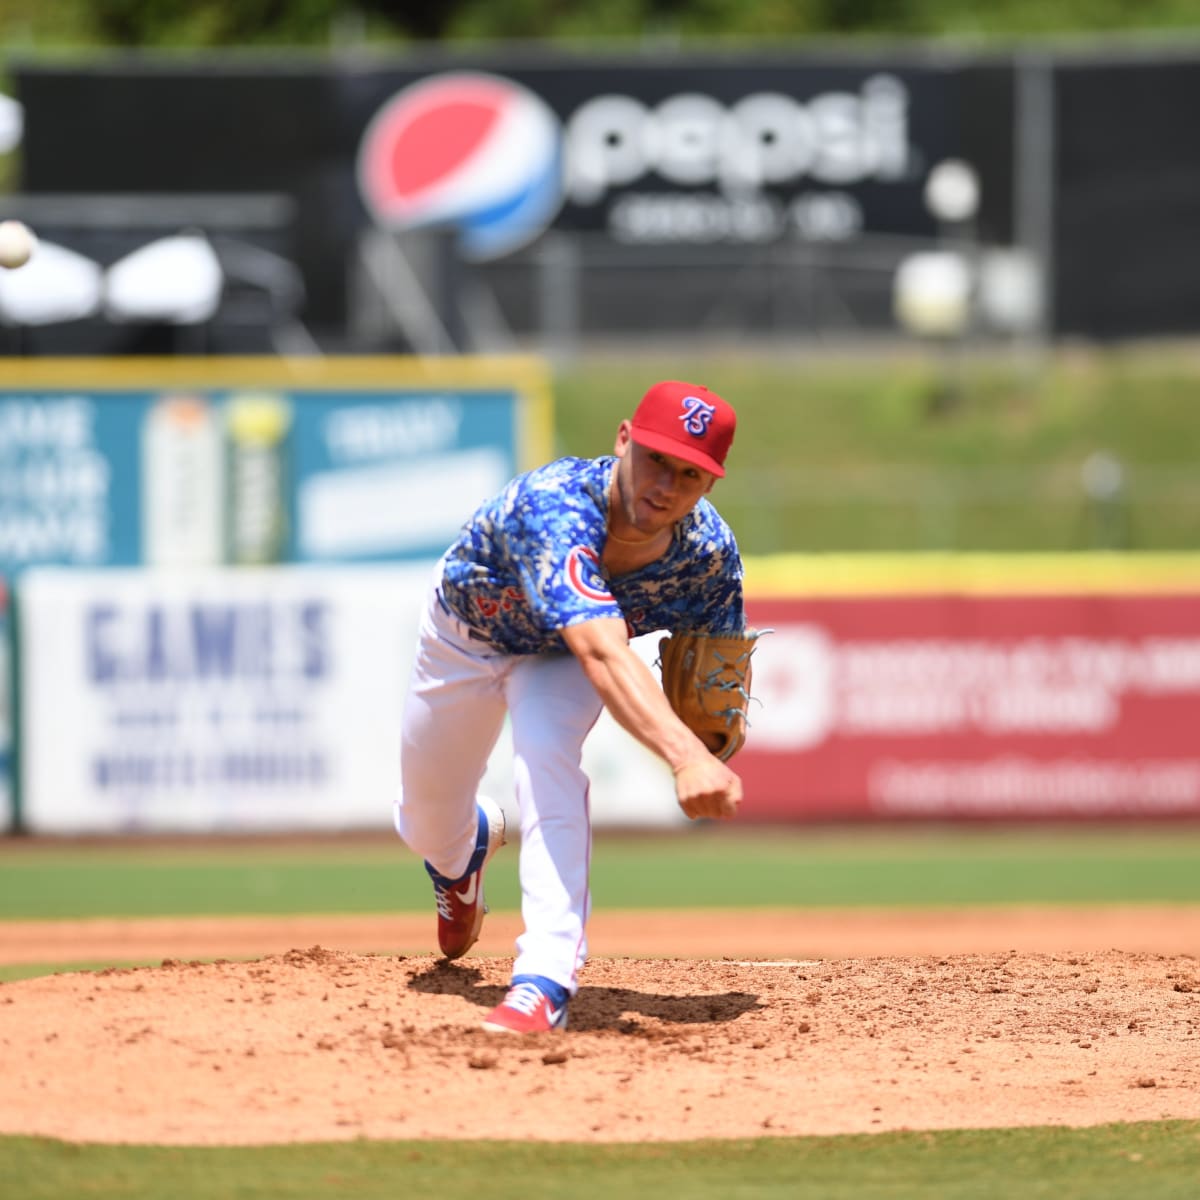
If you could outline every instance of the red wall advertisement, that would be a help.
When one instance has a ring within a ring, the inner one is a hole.
[[[991,596],[939,594],[749,601],[750,617],[757,626],[773,628],[755,652],[750,737],[734,764],[746,785],[745,820],[1165,817],[1200,814],[1200,598],[1197,594],[1111,594]]]

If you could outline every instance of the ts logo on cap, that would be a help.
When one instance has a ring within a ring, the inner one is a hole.
[[[556,115],[538,96],[508,79],[475,71],[434,75],[401,90],[384,103],[368,124],[359,149],[357,167],[359,191],[370,214],[384,228],[399,231],[442,225],[456,227],[463,256],[478,261],[500,257],[535,239],[554,219],[563,201],[561,132]]]
[[[697,396],[689,395],[682,398],[682,404],[685,410],[679,419],[683,422],[685,430],[694,437],[703,437],[707,432],[710,424],[716,412],[715,405],[707,403]]]
[[[639,403],[630,423],[631,440],[647,449],[682,458],[719,478],[724,475],[724,462],[736,429],[736,415],[732,407],[712,390],[697,384],[674,380],[665,380],[652,385]]]

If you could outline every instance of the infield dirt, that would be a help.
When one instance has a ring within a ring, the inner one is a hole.
[[[626,1141],[1052,1124],[1200,1117],[1200,910],[1139,908],[1128,910],[990,910],[974,913],[610,914],[594,922],[593,951],[565,1033],[519,1039],[483,1034],[477,1023],[503,995],[512,959],[499,956],[516,925],[512,915],[491,916],[479,954],[451,964],[405,949],[429,939],[429,922],[363,917],[0,924],[0,961],[129,961],[165,955],[162,965],[53,975],[0,984],[0,1131],[100,1142],[247,1144],[361,1138],[453,1138]],[[251,961],[198,961],[221,954]]]

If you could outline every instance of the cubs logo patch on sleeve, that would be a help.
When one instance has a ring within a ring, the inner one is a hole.
[[[583,546],[576,546],[570,550],[567,556],[565,572],[568,585],[576,594],[588,600],[608,604],[614,603],[614,599],[601,573],[599,557],[593,549]]]

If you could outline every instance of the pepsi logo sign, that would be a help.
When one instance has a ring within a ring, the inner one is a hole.
[[[903,81],[883,72],[866,77],[855,91],[825,91],[804,99],[777,92],[754,92],[728,104],[712,96],[691,92],[671,95],[652,105],[628,95],[605,93],[587,100],[561,120],[542,98],[510,79],[481,72],[451,72],[422,78],[389,98],[368,124],[360,145],[357,166],[359,191],[377,225],[398,232],[441,226],[457,230],[461,256],[474,262],[500,258],[533,241],[555,221],[564,203],[583,208],[609,204],[610,233],[623,242],[760,242],[782,236],[788,229],[810,240],[845,240],[864,228],[859,200],[844,189],[863,183],[910,184],[921,153],[909,140],[909,93]],[[805,179],[827,191],[795,192]],[[785,210],[772,188],[792,193]],[[636,189],[646,179],[651,190]]]
[[[653,107],[627,95],[602,95],[584,103],[567,121],[564,138],[567,198],[574,204],[596,203],[614,189],[630,185],[651,174],[685,189],[713,185],[731,195],[753,194],[768,186],[787,184],[806,177],[820,184],[842,186],[866,181],[897,182],[907,178],[914,151],[909,143],[907,89],[899,79],[883,73],[866,78],[858,93],[835,91],[819,93],[805,101],[775,92],[751,93],[729,106],[700,92],[671,95]]]
[[[367,209],[380,226],[397,232],[439,225],[456,227],[463,256],[478,261],[500,257],[531,241],[548,226],[562,205],[561,130],[556,116],[540,98],[513,81],[483,73],[462,72],[436,75],[403,89],[386,102],[369,123],[360,145],[357,166],[359,190]]]

